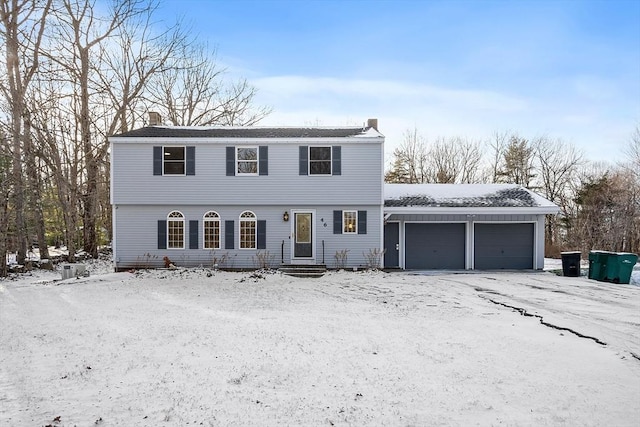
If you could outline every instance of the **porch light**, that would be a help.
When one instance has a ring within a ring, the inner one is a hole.
[[[284,222],[288,222],[289,220],[289,215],[288,211],[285,211],[283,215],[283,220]]]

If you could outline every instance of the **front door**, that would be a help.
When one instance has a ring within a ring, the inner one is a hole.
[[[296,260],[302,260],[311,261],[313,258],[313,212],[293,212],[294,220],[293,229],[293,238],[294,242],[293,249],[293,258]]]

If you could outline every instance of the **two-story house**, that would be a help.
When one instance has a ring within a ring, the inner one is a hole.
[[[383,135],[377,131],[377,120],[371,118],[365,126],[325,128],[276,127],[176,127],[153,125],[111,137],[111,199],[113,211],[114,257],[116,269],[162,266],[164,256],[179,266],[217,265],[221,268],[252,268],[290,264],[324,264],[330,267],[369,267],[383,261],[384,267],[407,269],[542,269],[544,265],[545,216],[560,211],[557,206],[526,188],[511,184],[384,184]]]
[[[221,268],[249,268],[301,263],[360,267],[369,263],[368,254],[379,252],[383,246],[383,154],[384,136],[377,131],[377,120],[371,119],[365,127],[195,127],[149,126],[110,137],[111,159],[111,198],[113,218],[113,250],[116,269],[162,266],[164,256],[179,266],[217,265]]]

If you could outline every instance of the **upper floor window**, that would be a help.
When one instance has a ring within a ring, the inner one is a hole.
[[[342,146],[299,146],[299,175],[333,176],[342,175]]]
[[[258,175],[258,147],[236,147],[236,171],[238,175]]]
[[[243,211],[240,216],[239,226],[240,234],[240,249],[256,249],[257,225],[257,217],[253,212],[249,211]]]
[[[250,147],[239,146],[239,147],[228,146],[226,149],[226,176],[247,175],[251,176],[262,175],[268,175],[268,146]]]
[[[153,175],[195,175],[195,146],[153,146]]]
[[[309,175],[332,175],[332,147],[309,147]]]
[[[184,236],[185,232],[185,223],[184,216],[181,212],[177,211],[172,211],[167,217],[167,249],[184,249],[184,244],[185,240]]]
[[[343,234],[357,234],[358,215],[358,211],[350,211],[346,210],[342,212],[343,216]]]
[[[165,146],[163,149],[163,175],[185,175],[185,147],[172,147]]]
[[[215,211],[210,211],[205,214],[203,218],[204,246],[205,249],[220,249],[220,216]]]

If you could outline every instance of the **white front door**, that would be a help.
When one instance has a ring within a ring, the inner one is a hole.
[[[292,233],[293,240],[292,249],[292,263],[298,262],[299,263],[311,263],[315,262],[315,231],[313,226],[314,222],[314,213],[311,211],[292,211],[293,216]]]

